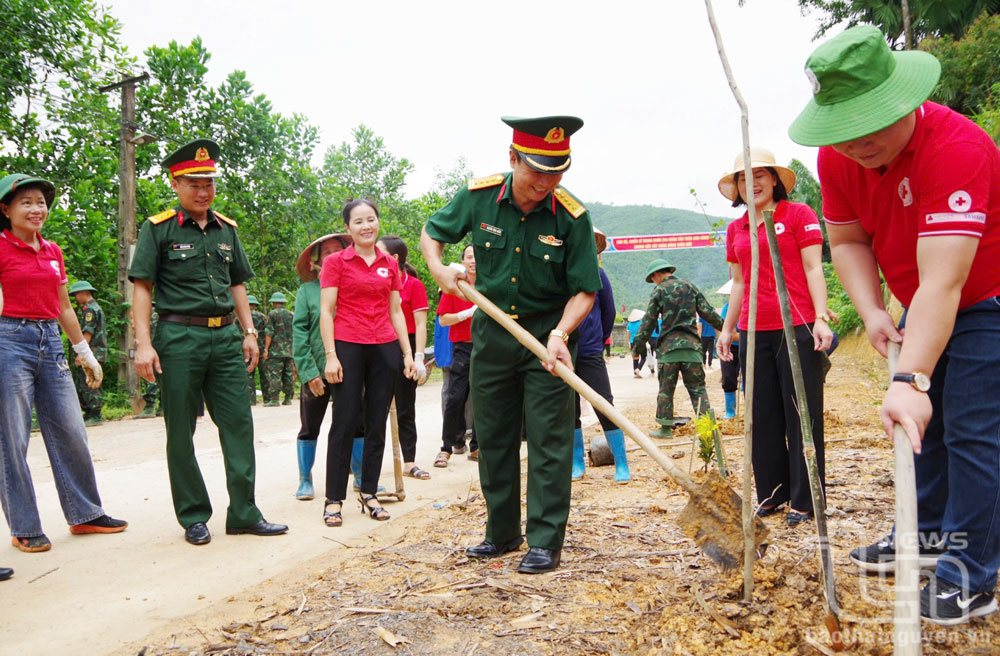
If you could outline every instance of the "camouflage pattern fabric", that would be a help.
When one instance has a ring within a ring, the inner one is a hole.
[[[282,392],[286,404],[293,399],[293,368],[294,362],[292,357],[276,357],[269,354],[269,359],[263,362],[263,373],[267,388],[271,394],[271,400],[277,402]]]
[[[91,334],[90,347],[96,359],[103,364],[106,360],[107,352],[104,313],[96,301],[92,300],[77,309],[78,319],[82,332]],[[86,375],[84,369],[75,365],[75,355],[72,359],[72,375],[79,400],[85,418],[100,418],[102,406],[102,389],[92,389],[86,385]]]
[[[702,353],[702,344],[698,329],[698,316],[718,330],[722,329],[723,321],[698,288],[685,280],[670,274],[652,292],[647,310],[633,344],[644,346],[657,326],[657,319],[662,317],[660,334],[656,348],[657,357],[662,356],[674,350],[693,349]],[[633,355],[637,356],[641,355],[641,349],[633,347]]]
[[[267,316],[266,335],[271,337],[271,343],[268,350],[270,358],[293,358],[292,339],[292,332],[293,314],[283,307],[272,310]]]
[[[257,367],[252,371],[248,373],[249,400],[251,405],[255,405],[257,397],[256,392],[256,378],[260,378],[260,387],[264,403],[271,399],[263,367],[264,362],[261,358]],[[257,339],[260,356],[262,359],[265,346],[265,335],[267,320],[267,316],[256,310],[252,310],[252,315],[253,325],[257,332]]]
[[[679,376],[683,378],[684,385],[687,389],[696,414],[703,414],[711,408],[707,393],[705,381],[705,375],[701,362],[667,362],[659,365],[659,390],[657,398],[656,420],[662,426],[672,426],[673,412],[673,398]]]
[[[158,402],[159,391],[158,384],[149,382],[141,379],[145,389],[143,396],[147,406],[154,407]],[[158,325],[158,314],[154,309],[151,314],[150,325],[150,335],[151,341],[155,338],[157,323]]]

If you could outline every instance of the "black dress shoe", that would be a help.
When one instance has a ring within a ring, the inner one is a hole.
[[[517,550],[524,541],[523,536],[520,536],[508,542],[498,545],[485,541],[475,546],[466,549],[466,555],[471,558],[493,558],[498,557],[506,553]]]
[[[13,568],[0,568],[0,581],[10,579],[14,572]]]
[[[283,534],[288,531],[288,526],[279,524],[271,523],[261,519],[260,521],[249,526],[241,527],[231,527],[227,526],[226,531],[227,535],[250,534],[260,536],[270,536]]]
[[[556,569],[560,563],[561,550],[554,550],[537,547],[530,547],[518,566],[517,571],[522,573],[533,574],[548,572]]]
[[[201,545],[209,543],[211,540],[211,535],[209,530],[204,522],[197,522],[188,527],[185,532],[185,537],[186,541],[193,545]]]

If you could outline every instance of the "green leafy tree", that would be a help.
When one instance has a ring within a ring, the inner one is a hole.
[[[822,14],[818,31],[813,38],[820,38],[833,28],[845,23],[848,27],[860,24],[872,24],[882,30],[891,45],[902,47],[903,34],[902,0],[799,0],[799,7],[803,14],[816,11]],[[984,12],[991,14],[1000,13],[1000,0],[909,0],[913,39],[918,44],[924,37],[942,35],[961,36],[971,23]]]

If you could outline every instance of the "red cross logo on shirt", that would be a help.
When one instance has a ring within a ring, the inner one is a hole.
[[[970,194],[963,190],[958,190],[950,195],[948,201],[949,208],[954,212],[964,213],[971,209],[972,201]]]

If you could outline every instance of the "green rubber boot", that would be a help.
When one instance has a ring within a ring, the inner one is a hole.
[[[314,497],[314,490],[311,473],[314,462],[317,445],[317,440],[311,440],[297,439],[298,466],[300,475],[300,484],[295,496],[300,500],[312,500]]]

